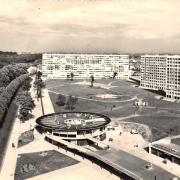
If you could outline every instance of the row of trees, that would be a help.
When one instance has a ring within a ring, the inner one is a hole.
[[[8,107],[11,102],[12,99],[20,85],[27,79],[28,79],[28,75],[27,74],[23,74],[25,75],[22,75],[12,81],[11,82],[7,87],[6,86],[2,92],[1,91],[0,98],[0,125],[1,127],[4,121],[4,114],[5,114]]]
[[[27,72],[25,67],[20,66],[16,65],[7,65],[0,69],[0,92],[1,92],[3,88],[4,91],[4,89],[10,82],[18,77],[23,74],[27,74],[25,73]]]
[[[12,52],[0,52],[0,68],[9,64],[16,63],[27,63],[37,61],[35,60],[40,59],[42,58],[42,54],[29,54],[31,53],[25,54],[18,54],[14,52],[10,53]]]
[[[36,74],[36,77],[34,83],[34,88],[36,88],[37,94],[36,92],[37,97],[38,98],[36,99],[41,98],[42,94],[42,88],[46,87],[45,86],[45,84],[42,79],[42,77],[41,79],[42,74],[39,70]]]

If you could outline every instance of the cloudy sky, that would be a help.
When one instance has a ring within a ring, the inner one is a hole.
[[[180,0],[0,0],[1,5],[0,10],[0,50],[24,52],[25,51],[40,52],[45,51],[62,52],[111,52],[120,53],[124,52],[141,53],[141,52],[180,53]]]

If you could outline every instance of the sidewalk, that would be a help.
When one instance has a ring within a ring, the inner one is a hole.
[[[16,166],[16,163],[18,155],[18,148],[17,150],[19,135],[22,133],[30,129],[30,125],[33,128],[35,124],[35,119],[40,116],[42,115],[41,104],[39,100],[38,102],[35,98],[35,104],[36,106],[32,113],[34,116],[35,117],[29,120],[22,124],[18,118],[16,118],[13,126],[10,135],[6,151],[4,159],[2,166],[0,177],[0,179],[7,180],[13,180]],[[35,93],[33,90],[33,85],[30,90],[32,97],[35,97]],[[34,80],[30,83],[33,84],[35,79],[35,78],[32,79]],[[12,144],[13,142],[15,146],[13,149]]]

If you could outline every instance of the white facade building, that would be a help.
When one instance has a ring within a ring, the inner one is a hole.
[[[141,56],[141,81],[140,83],[141,87],[149,89],[158,90],[164,90],[166,93],[166,97],[173,99],[180,99],[180,55],[143,55],[145,56]]]
[[[42,70],[43,78],[46,79],[66,79],[68,75],[69,77],[71,72],[73,72],[75,80],[76,79],[84,79],[88,78],[92,75],[97,79],[99,79],[105,77],[111,77],[113,76],[113,72],[117,72],[118,73],[116,78],[128,79],[131,74],[131,70],[129,70],[129,56],[127,55],[104,54],[71,54],[49,53],[45,53],[44,55],[43,53],[42,64]]]

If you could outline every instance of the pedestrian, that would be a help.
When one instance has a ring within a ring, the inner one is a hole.
[[[13,142],[12,144],[12,148],[15,148],[15,146]]]

